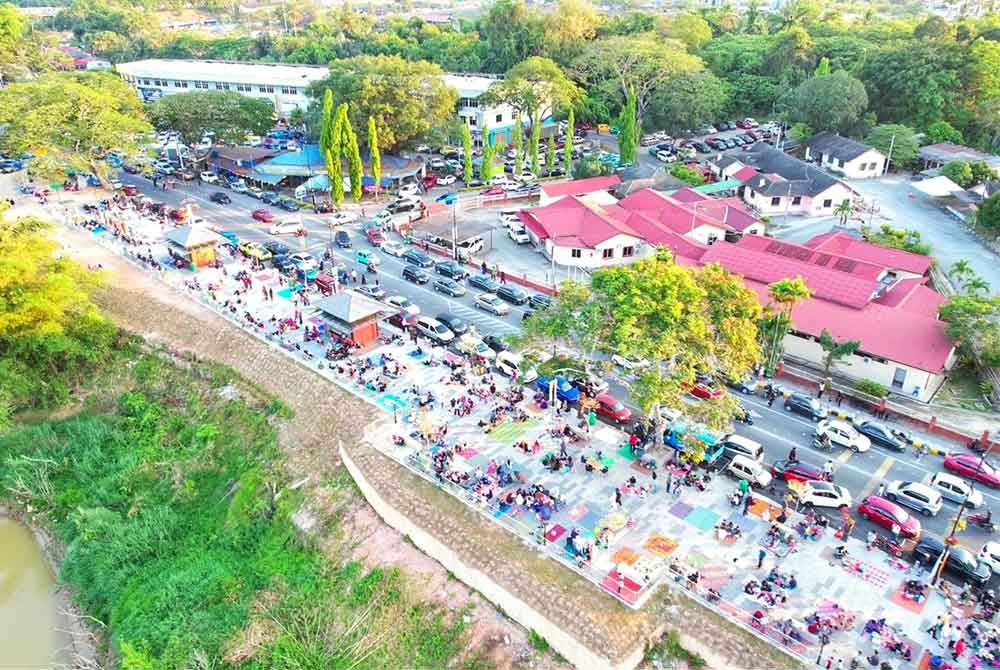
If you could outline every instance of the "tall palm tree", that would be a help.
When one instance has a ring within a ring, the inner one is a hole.
[[[974,275],[964,281],[962,287],[964,292],[970,295],[976,295],[989,293],[991,287],[989,283],[977,275]]]
[[[846,226],[849,218],[853,212],[853,205],[849,200],[845,199],[834,209],[834,213],[839,217],[842,226]]]
[[[975,273],[968,260],[963,259],[953,263],[947,274],[952,278],[960,281],[964,278]]]
[[[800,275],[799,276],[793,279],[788,278],[779,280],[768,286],[768,294],[771,300],[780,307],[781,311],[784,315],[784,327],[778,322],[771,345],[771,350],[767,362],[768,372],[772,374],[777,362],[778,352],[784,328],[791,326],[791,317],[794,306],[800,302],[812,296],[812,292]]]

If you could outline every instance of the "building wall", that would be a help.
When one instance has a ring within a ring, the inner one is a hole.
[[[815,159],[822,167],[842,173],[847,178],[857,179],[878,177],[884,172],[886,159],[884,155],[873,149],[850,161],[842,161],[828,154],[820,152],[814,152],[806,147],[806,160]]]
[[[945,380],[945,373],[933,373],[890,361],[882,361],[878,359],[855,354],[836,364],[834,369],[838,374],[853,380],[869,379],[879,383],[896,393],[909,396],[927,403]],[[805,361],[821,369],[823,365],[824,352],[819,343],[812,339],[795,334],[788,334],[783,341],[786,354]],[[902,376],[902,385],[893,384],[898,370]],[[950,368],[954,361],[953,353],[946,367]]]
[[[796,215],[808,215],[812,216],[833,215],[834,210],[844,199],[853,200],[854,194],[846,185],[838,183],[815,197],[802,196],[797,199],[793,197],[790,203],[788,196],[764,196],[749,187],[742,187],[741,194],[743,200],[758,210],[761,214],[770,216],[787,214]]]
[[[714,226],[705,225],[701,225],[685,235],[685,237],[695,240],[703,244],[708,244],[725,239],[725,230]]]
[[[618,235],[602,243],[595,248],[581,248],[557,245],[554,246],[555,263],[562,266],[593,269],[631,263],[647,255],[651,247],[638,239],[627,235]],[[553,249],[552,240],[544,240],[544,247],[547,255],[552,259]],[[631,254],[625,255],[630,248]],[[606,251],[610,256],[605,256]]]
[[[123,79],[137,90],[145,100],[154,100],[161,96],[202,90],[207,91],[234,91],[248,96],[267,99],[273,103],[277,112],[282,115],[287,115],[297,108],[305,109],[309,101],[305,94],[305,83],[298,82],[293,86],[278,86],[238,83],[224,80],[220,77],[206,74],[204,79],[196,80],[134,75],[119,71]]]

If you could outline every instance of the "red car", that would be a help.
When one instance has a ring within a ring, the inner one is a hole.
[[[377,247],[381,245],[385,240],[379,229],[374,228],[366,231],[366,235],[369,243]]]
[[[595,399],[597,403],[596,413],[602,417],[618,424],[623,424],[629,421],[631,417],[631,411],[620,401],[610,394],[606,393],[602,393],[597,395]]]
[[[494,186],[484,190],[480,192],[480,195],[491,196],[500,195],[504,195],[505,191],[502,187],[498,186]]]
[[[830,481],[830,475],[825,472],[821,469],[801,462],[793,462],[783,459],[777,461],[772,465],[771,472],[774,477],[783,477],[787,483],[794,481],[800,482],[817,481]]]
[[[984,461],[980,464],[980,456],[966,453],[961,453],[948,456],[944,461],[944,468],[966,478],[983,483],[995,488],[1000,487],[1000,473],[991,465]]]
[[[271,212],[265,209],[258,209],[253,211],[251,215],[254,220],[265,223],[269,223],[273,221],[275,217]]]
[[[876,495],[870,495],[859,505],[858,512],[859,516],[869,520],[886,529],[891,529],[894,524],[899,525],[901,537],[917,540],[920,536],[922,531],[920,522],[898,505],[886,499]]]
[[[438,179],[437,175],[430,174],[423,177],[422,182],[425,189],[429,189],[434,187],[438,184]]]
[[[695,397],[702,399],[718,399],[722,394],[722,390],[708,385],[708,384],[702,382],[698,382],[689,389],[689,393]]]
[[[138,189],[135,185],[127,184],[122,187],[123,193],[127,196],[134,196],[138,195]]]

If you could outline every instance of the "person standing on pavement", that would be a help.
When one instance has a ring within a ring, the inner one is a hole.
[[[963,654],[965,650],[965,642],[964,638],[960,637],[955,643],[953,650],[952,655],[953,660],[957,661]]]
[[[824,472],[832,482],[833,471],[834,469],[834,463],[830,458],[824,464],[823,468]]]
[[[938,615],[934,623],[925,632],[929,634],[933,639],[937,640],[943,626],[942,616]]]
[[[757,569],[761,569],[763,565],[764,560],[766,556],[766,552],[762,547],[758,553],[758,558]]]
[[[748,513],[749,509],[753,502],[753,497],[748,493],[744,496],[742,513],[745,517]]]

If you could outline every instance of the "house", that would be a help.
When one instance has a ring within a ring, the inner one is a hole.
[[[722,239],[735,239],[744,234],[763,234],[764,226],[737,197],[715,199],[687,187],[669,195],[647,188],[634,192],[620,201],[608,202],[607,191],[563,194],[547,205],[519,211],[519,216],[531,241],[557,264],[592,269],[631,262],[652,254],[657,247],[664,246],[671,249],[681,262],[698,257],[708,245]],[[602,181],[593,185],[607,188],[610,182]]]
[[[877,150],[861,142],[829,132],[825,132],[814,136],[804,143],[806,161],[812,161],[847,178],[857,179],[878,177],[885,172],[887,165],[886,156]]]
[[[609,175],[568,181],[548,182],[542,184],[540,192],[540,205],[543,206],[551,204],[567,196],[585,196],[599,204],[615,204],[618,200],[611,194],[611,190],[619,186],[622,180],[618,175]]]
[[[491,142],[496,145],[507,145],[513,141],[513,131],[517,121],[517,112],[510,105],[486,105],[479,99],[492,85],[503,79],[502,75],[480,74],[462,74],[448,73],[443,76],[445,83],[455,89],[459,95],[457,115],[470,127],[474,145],[481,146],[483,129],[488,127]],[[542,121],[542,136],[546,137],[557,129],[548,114]],[[519,120],[525,128],[530,126],[531,120],[525,116]]]
[[[325,328],[342,336],[350,338],[362,347],[366,347],[377,341],[379,334],[378,320],[392,313],[385,304],[368,298],[352,290],[345,290],[322,299],[314,303],[324,323]]]
[[[721,180],[735,179],[741,183],[738,193],[744,202],[763,215],[803,215],[814,216],[833,215],[836,207],[845,200],[850,201],[856,196],[855,191],[842,181],[815,166],[787,154],[763,142],[759,142],[741,151],[731,152],[718,161],[714,166]]]
[[[238,177],[262,187],[267,186],[275,186],[280,182],[280,178],[262,172],[258,169],[281,152],[271,149],[254,147],[217,145],[212,147],[205,161],[216,174],[228,174]]]
[[[216,260],[216,245],[225,240],[216,233],[200,225],[184,225],[165,232],[165,239],[170,256],[191,265],[191,270],[215,264]]]
[[[741,275],[748,287],[754,290],[763,305],[771,304],[767,285],[781,279],[801,277],[813,292],[813,296],[792,308],[792,330],[783,340],[786,358],[822,369],[825,354],[818,340],[824,329],[837,341],[856,340],[861,343],[856,353],[834,364],[836,373],[855,380],[868,379],[881,383],[891,390],[927,402],[945,381],[945,375],[955,364],[955,349],[936,313],[946,299],[927,285],[931,258],[874,245],[841,232],[817,237],[802,245],[747,234],[734,243],[722,242],[709,246],[697,259],[698,264],[718,263],[728,271]]]
[[[972,148],[945,142],[921,147],[918,153],[918,157],[926,169],[940,168],[953,161],[984,162],[995,170],[1000,170],[1000,156],[985,153]]]

